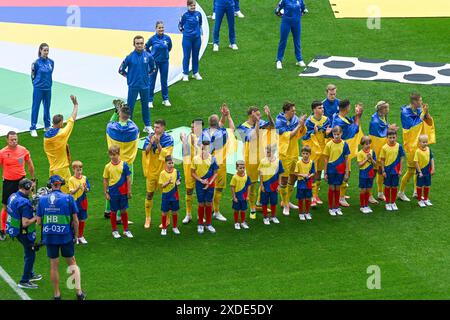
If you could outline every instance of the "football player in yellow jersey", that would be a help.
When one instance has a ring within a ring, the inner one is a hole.
[[[303,146],[301,150],[302,159],[298,160],[296,164],[295,174],[297,177],[297,195],[299,211],[299,218],[301,221],[310,220],[312,219],[311,215],[310,210],[312,195],[313,180],[316,172],[315,163],[310,159],[311,153],[311,148],[308,146]],[[303,210],[303,200],[305,203],[305,210]]]
[[[195,186],[195,179],[192,177],[191,172],[192,163],[195,156],[201,152],[201,149],[197,145],[198,138],[201,134],[204,123],[202,119],[194,119],[191,123],[191,132],[187,135],[183,133],[180,134],[180,139],[182,142],[183,168],[186,190],[186,215],[182,222],[185,224],[189,223],[192,219],[193,194]]]
[[[234,215],[235,229],[240,231],[241,227],[244,229],[249,229],[249,227],[245,220],[246,216],[247,206],[248,208],[247,202],[249,197],[248,190],[249,186],[252,184],[250,177],[246,173],[245,162],[239,159],[236,163],[236,174],[234,174],[230,183],[232,195],[232,207],[234,211]],[[241,224],[239,224],[239,213],[241,218]]]
[[[221,107],[221,119],[216,115],[211,115],[208,119],[209,128],[204,129],[199,140],[199,145],[204,141],[210,141],[210,152],[215,158],[219,167],[217,177],[216,185],[214,190],[213,207],[214,212],[213,217],[220,221],[226,221],[226,219],[220,212],[220,203],[222,196],[223,189],[226,187],[227,175],[226,169],[227,159],[227,154],[229,151],[230,142],[234,139],[234,134],[235,126],[228,107],[225,103]],[[229,131],[225,128],[225,124],[228,120]]]
[[[324,168],[324,158],[323,151],[327,142],[330,140],[331,126],[331,121],[324,114],[324,108],[322,102],[318,101],[313,101],[311,107],[313,114],[306,120],[305,124],[307,132],[302,138],[302,142],[304,146],[309,146],[311,149],[311,160],[314,161],[316,172],[312,188],[312,199],[311,206],[315,206],[323,203],[319,197],[319,193],[321,181],[321,175]]]
[[[431,177],[435,172],[435,167],[433,154],[428,146],[428,135],[419,135],[419,147],[416,151],[414,157],[414,162],[416,167],[417,181],[417,187],[418,203],[420,207],[433,206],[429,198],[429,194],[431,183]]]
[[[71,95],[70,97],[73,104],[73,111],[67,122],[66,126],[64,128],[64,117],[60,114],[55,115],[52,120],[53,125],[44,135],[44,150],[47,156],[49,163],[49,176],[55,175],[59,175],[66,181],[70,180],[71,175],[69,167],[70,167],[71,157],[68,144],[68,141],[71,135],[77,115],[78,109],[78,102],[76,96]],[[65,193],[69,192],[68,184],[61,187],[61,191]]]
[[[285,102],[283,105],[283,110],[277,116],[275,124],[279,139],[279,157],[283,165],[284,172],[281,176],[280,192],[282,201],[283,213],[285,216],[289,215],[289,208],[298,209],[298,206],[290,203],[290,199],[296,179],[294,172],[299,155],[299,148],[298,141],[306,132],[305,121],[307,116],[303,114],[300,118],[296,116],[296,105],[292,102]]]
[[[161,208],[162,214],[162,222],[161,235],[167,235],[167,216],[171,211],[172,217],[172,229],[174,234],[178,235],[181,233],[177,227],[179,206],[179,198],[178,187],[181,183],[181,179],[180,174],[178,170],[174,168],[174,163],[171,155],[165,158],[165,168],[160,174],[158,183],[161,186],[162,192]]]
[[[252,219],[256,219],[257,184],[259,176],[258,168],[261,159],[264,155],[264,148],[270,143],[271,135],[270,129],[274,129],[274,121],[271,115],[269,106],[265,105],[264,108],[264,112],[267,116],[269,121],[265,121],[261,120],[261,112],[257,106],[250,106],[247,111],[248,118],[245,122],[238,126],[236,130],[244,145],[244,160],[247,173],[252,183],[249,189],[250,217]]]
[[[173,138],[169,134],[165,132],[166,123],[165,120],[160,119],[155,121],[154,126],[154,132],[148,135],[144,143],[142,157],[142,162],[144,174],[146,178],[146,191],[147,191],[145,203],[145,210],[146,218],[144,226],[147,230],[151,225],[151,212],[153,205],[153,196],[158,187],[159,175],[164,169],[165,159],[168,155],[172,155],[174,144]]]

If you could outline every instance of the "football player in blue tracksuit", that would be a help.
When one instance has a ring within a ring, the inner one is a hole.
[[[303,0],[281,0],[275,10],[275,14],[282,17],[280,29],[280,38],[277,57],[277,69],[282,69],[282,63],[289,33],[292,32],[297,63],[296,64],[303,67],[305,66],[301,52],[301,44],[300,40],[301,34],[301,16],[308,11],[307,10]]]
[[[178,25],[179,29],[183,34],[182,42],[183,52],[183,81],[188,81],[189,69],[189,65],[191,54],[192,52],[192,64],[193,78],[199,80],[203,80],[199,73],[199,55],[201,46],[202,24],[202,16],[200,12],[196,11],[196,0],[188,0],[187,3],[188,7],[188,11],[183,14]]]
[[[147,42],[145,46],[146,50],[151,54],[155,61],[156,67],[156,72],[152,73],[150,77],[149,100],[149,107],[153,108],[154,90],[158,71],[159,69],[160,75],[161,89],[163,101],[162,104],[168,107],[172,106],[169,101],[168,86],[169,60],[169,53],[172,48],[172,41],[170,37],[164,33],[164,25],[162,21],[156,21],[156,34],[150,38]]]
[[[44,121],[45,131],[51,127],[50,118],[51,93],[52,83],[52,75],[54,68],[54,61],[48,58],[49,50],[48,44],[42,43],[39,48],[38,54],[39,58],[32,64],[31,71],[31,76],[33,87],[33,95],[32,108],[30,132],[32,137],[37,137],[36,127],[41,103],[42,101],[44,108],[44,113],[43,117]]]
[[[235,27],[234,4],[234,0],[215,0],[215,10],[216,16],[214,28],[213,38],[213,51],[219,51],[219,39],[220,29],[223,17],[226,13],[228,23],[229,35],[230,48],[234,50],[238,50],[236,43]]]
[[[240,10],[240,1],[238,0],[234,0],[234,4],[235,8],[234,7],[235,16],[240,17],[238,18],[243,18],[245,17]],[[215,15],[216,1],[218,0],[213,0],[213,14],[211,18],[214,20],[215,19]]]

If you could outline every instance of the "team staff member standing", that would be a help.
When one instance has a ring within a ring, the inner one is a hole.
[[[54,68],[54,61],[48,58],[49,50],[48,44],[43,43],[39,46],[38,55],[38,59],[32,64],[31,71],[31,76],[33,87],[33,95],[32,108],[30,132],[32,137],[38,137],[36,127],[41,103],[42,101],[44,108],[44,114],[43,116],[45,131],[50,128],[50,111],[51,99],[52,75]]]
[[[169,53],[172,48],[172,41],[170,37],[164,33],[164,23],[161,21],[156,21],[156,34],[147,41],[145,48],[151,55],[154,58],[156,69],[150,76],[149,93],[149,103],[148,101],[149,108],[153,108],[154,90],[158,72],[160,73],[160,79],[162,96],[163,100],[162,104],[167,107],[172,106],[169,100],[168,85],[169,61]]]
[[[27,165],[29,173],[33,180],[35,180],[35,172],[33,163],[31,159],[29,151],[24,147],[18,144],[18,137],[16,132],[11,131],[6,134],[7,146],[0,150],[0,167],[3,167],[2,206],[0,236],[0,241],[5,239],[5,234],[7,214],[7,202],[10,195],[18,191],[19,182],[26,176],[25,165],[26,163]]]
[[[35,230],[36,218],[33,214],[33,210],[32,205],[28,197],[33,184],[31,180],[25,178],[19,181],[19,191],[11,195],[8,200],[8,234],[13,238],[17,238],[19,242],[23,245],[24,251],[24,272],[18,285],[20,288],[31,289],[35,289],[39,287],[33,281],[38,281],[42,279],[42,275],[34,274],[33,269],[35,258],[35,250],[32,249],[36,238],[36,232]]]
[[[47,248],[47,256],[49,257],[51,265],[51,279],[54,289],[54,300],[61,300],[61,294],[59,286],[59,257],[60,253],[65,258],[73,277],[75,281],[76,295],[78,300],[85,300],[86,296],[81,289],[81,285],[80,272],[74,256],[74,239],[78,238],[78,220],[77,216],[78,210],[74,198],[70,195],[61,192],[61,186],[65,184],[64,179],[58,175],[52,175],[49,180],[52,190],[48,195],[43,196],[39,199],[37,215],[37,224],[42,226],[42,239],[43,243]]]
[[[63,115],[58,114],[53,117],[53,127],[44,134],[44,150],[47,156],[50,165],[49,176],[58,175],[67,181],[71,178],[71,173],[69,168],[71,163],[68,141],[71,135],[77,115],[78,109],[78,104],[76,96],[70,95],[73,105],[73,110],[71,116],[69,118],[65,127],[64,128]],[[65,194],[69,192],[68,186],[63,186],[62,190]]]
[[[301,34],[301,17],[305,12],[306,7],[303,0],[281,0],[278,4],[275,10],[275,15],[282,16],[282,20],[280,28],[280,37],[276,65],[277,69],[282,69],[282,62],[284,55],[288,37],[290,32],[292,32],[294,44],[296,60],[297,60],[296,65],[303,67],[306,66],[303,60],[301,52],[301,44],[300,40]],[[280,12],[284,9],[284,13]]]
[[[126,57],[119,68],[119,73],[123,76],[127,78],[128,90],[128,94],[127,103],[131,110],[131,119],[134,109],[134,108],[138,95],[140,96],[142,109],[142,116],[145,127],[143,132],[154,132],[151,127],[149,107],[151,107],[148,101],[149,97],[150,77],[156,68],[155,62],[151,54],[144,50],[144,38],[138,35],[133,38],[133,43],[135,50]]]
[[[215,10],[216,16],[214,28],[213,38],[213,51],[215,52],[219,51],[219,40],[220,30],[223,18],[226,13],[228,23],[230,48],[234,50],[238,50],[238,46],[236,44],[235,25],[234,4],[234,0],[215,0]]]
[[[192,52],[192,65],[193,77],[197,80],[203,80],[199,73],[199,55],[201,46],[202,24],[202,16],[200,12],[196,11],[196,0],[187,0],[188,11],[181,17],[178,28],[183,34],[182,42],[183,52],[183,81],[189,81],[189,64]]]

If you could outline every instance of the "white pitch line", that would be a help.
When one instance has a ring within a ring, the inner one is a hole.
[[[20,288],[19,288],[15,282],[4,269],[0,266],[0,277],[4,279],[7,284],[19,295],[22,300],[33,300]]]

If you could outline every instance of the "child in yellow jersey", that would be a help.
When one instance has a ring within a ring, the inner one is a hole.
[[[399,177],[402,171],[403,160],[405,156],[404,147],[397,142],[397,130],[392,128],[388,130],[387,135],[388,143],[383,146],[380,152],[381,168],[384,179],[384,184],[385,188],[384,190],[386,201],[386,211],[394,211],[398,210],[396,203],[399,181]]]
[[[83,167],[83,163],[80,161],[72,161],[72,167],[74,174],[68,181],[69,188],[69,192],[75,199],[78,210],[79,229],[78,233],[77,244],[88,244],[84,236],[85,222],[88,217],[87,209],[88,211],[88,203],[86,194],[90,191],[90,185],[89,181],[86,176],[82,175]]]
[[[236,168],[237,172],[232,178],[230,183],[232,195],[233,202],[232,207],[234,211],[234,215],[235,229],[240,230],[242,225],[242,229],[249,229],[249,227],[245,220],[246,216],[246,211],[248,206],[247,202],[249,199],[248,188],[252,183],[250,177],[246,173],[245,166],[245,162],[241,160],[236,162]],[[241,216],[241,224],[239,224],[239,212]]]
[[[372,188],[375,175],[375,171],[374,167],[376,166],[377,162],[375,151],[371,149],[371,138],[368,136],[362,136],[360,144],[362,145],[362,149],[357,153],[357,162],[360,169],[359,174],[360,201],[360,211],[365,214],[373,212],[369,206],[369,200],[371,193]]]
[[[431,176],[434,175],[435,169],[434,158],[431,150],[428,145],[428,136],[424,134],[419,136],[419,147],[416,151],[414,157],[414,163],[416,168],[417,180],[417,187],[418,203],[420,207],[433,206],[429,198],[429,194],[431,183]]]
[[[117,211],[120,210],[124,231],[124,235],[129,238],[133,238],[132,234],[128,229],[128,215],[127,211],[128,205],[128,201],[131,197],[131,173],[128,164],[125,162],[120,160],[120,149],[117,145],[113,145],[108,149],[108,154],[111,160],[108,164],[105,165],[103,176],[103,182],[104,192],[106,200],[110,201],[110,208],[111,212],[110,217],[112,228],[112,234],[115,239],[122,238],[117,230]]]
[[[171,155],[165,158],[165,168],[160,174],[158,183],[161,187],[162,191],[162,199],[161,204],[162,218],[162,222],[161,235],[167,235],[167,216],[170,210],[172,214],[172,226],[174,234],[178,235],[181,233],[177,227],[178,216],[179,206],[179,198],[178,187],[181,183],[180,179],[180,174],[178,170],[174,168],[174,163]]]
[[[304,146],[301,150],[302,159],[296,162],[296,166],[295,173],[297,177],[297,195],[299,211],[299,217],[301,221],[310,220],[312,219],[310,212],[310,208],[311,204],[312,196],[313,179],[316,172],[315,167],[315,163],[310,159],[311,153],[311,148],[308,146]],[[305,210],[303,210],[303,200],[305,203]]]

